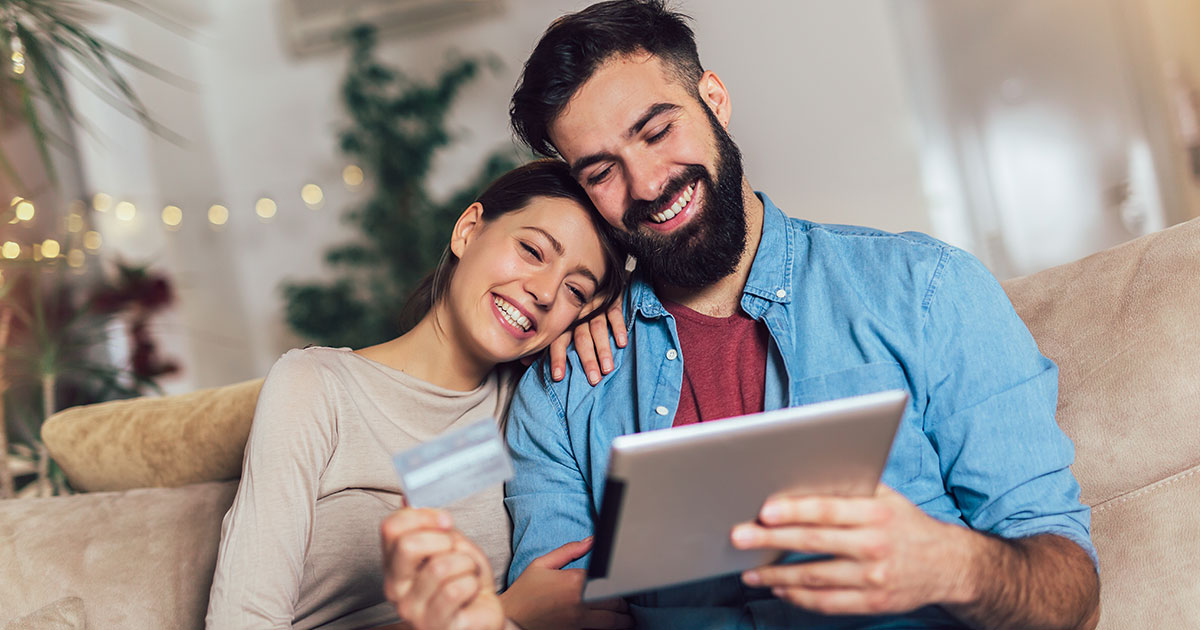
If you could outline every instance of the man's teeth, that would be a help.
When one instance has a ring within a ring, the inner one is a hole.
[[[670,208],[666,210],[653,215],[649,218],[656,223],[662,223],[676,216],[690,201],[694,192],[695,186],[693,182],[683,193]]]
[[[494,296],[494,302],[509,323],[518,328],[524,331],[528,331],[533,323],[516,308],[512,305],[498,296]]]

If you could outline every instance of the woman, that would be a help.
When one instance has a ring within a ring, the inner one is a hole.
[[[513,361],[543,349],[585,315],[609,305],[621,291],[620,256],[607,237],[609,229],[560,161],[542,160],[520,167],[498,179],[459,217],[443,260],[410,301],[422,315],[412,329],[396,339],[358,351],[319,347],[289,351],[272,367],[260,394],[244,460],[243,477],[233,504],[225,518],[207,618],[208,628],[364,628],[397,622],[396,608],[385,601],[379,546],[379,522],[404,503],[390,459],[391,454],[483,418],[504,418],[514,381]],[[569,581],[547,579],[545,569],[556,569],[586,552],[587,543],[576,543],[548,555],[527,580],[523,574],[504,595],[512,616],[522,627],[535,627],[563,612],[555,601],[579,600]],[[484,552],[479,565],[494,567],[493,581],[500,584],[509,560],[509,526],[499,487],[458,502],[449,509],[459,529]],[[545,597],[549,591],[562,591],[561,597]]]

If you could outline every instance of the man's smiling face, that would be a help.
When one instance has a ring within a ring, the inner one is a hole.
[[[642,54],[615,56],[599,66],[549,126],[549,137],[606,220],[620,230],[625,243],[655,280],[675,286],[694,288],[708,285],[733,272],[745,248],[746,232],[740,154],[723,127],[728,121],[728,96],[716,75],[707,72],[700,80],[702,103],[694,87],[683,84],[658,57]]]

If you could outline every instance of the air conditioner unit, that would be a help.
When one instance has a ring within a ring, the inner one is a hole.
[[[291,51],[298,56],[336,47],[344,43],[347,29],[358,24],[371,24],[383,35],[420,34],[498,12],[502,0],[281,0],[281,12],[283,33]]]

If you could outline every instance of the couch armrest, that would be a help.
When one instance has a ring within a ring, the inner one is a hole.
[[[219,541],[221,522],[235,495],[237,482],[213,482],[168,489],[158,488],[35,499],[0,500],[0,626],[64,597],[77,596],[83,600],[89,628],[164,629],[202,629]]]

